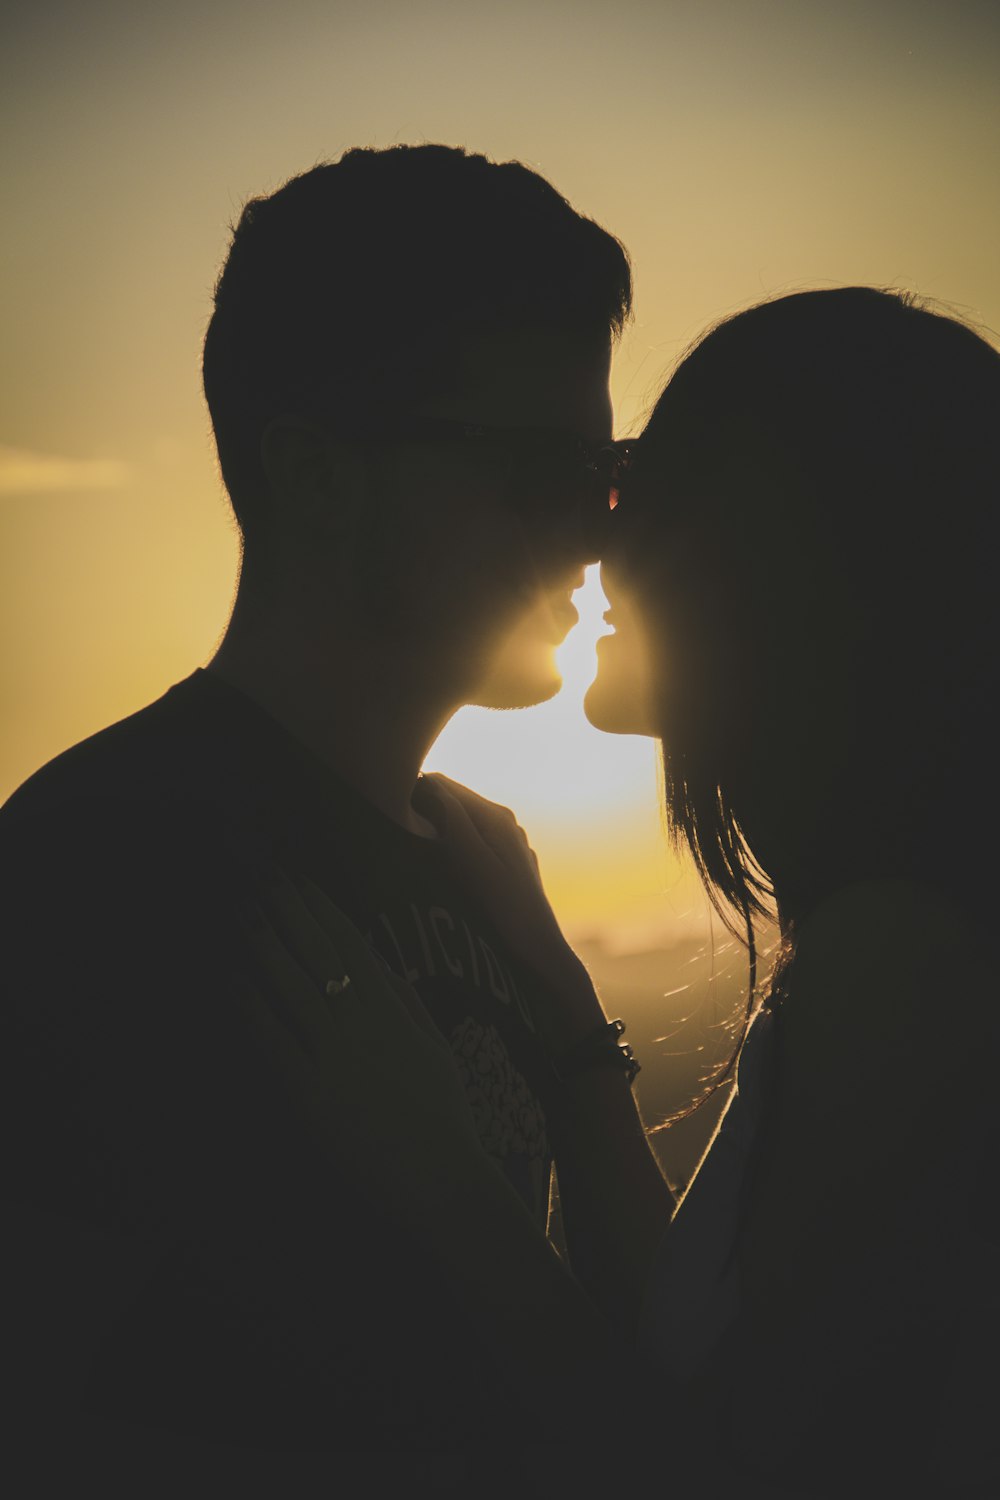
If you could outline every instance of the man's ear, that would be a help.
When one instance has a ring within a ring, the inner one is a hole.
[[[363,478],[363,469],[357,451],[320,430],[317,426],[298,416],[280,416],[269,422],[261,437],[261,461],[273,498],[290,522],[308,531],[328,535],[346,528],[354,512]]]

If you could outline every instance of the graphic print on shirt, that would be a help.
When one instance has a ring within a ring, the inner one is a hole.
[[[526,1164],[532,1211],[543,1220],[548,1201],[548,1170],[549,1151],[543,1111],[523,1077],[514,1068],[502,1039],[495,1027],[483,1025],[469,1017],[451,1032],[449,1039],[469,1101],[479,1137],[487,1154],[510,1173],[513,1159],[517,1161],[523,1175]]]
[[[541,1226],[548,1214],[550,1152],[542,1107],[511,1054],[505,1032],[516,1052],[519,1032],[537,1052],[537,1030],[529,1005],[508,964],[499,957],[493,945],[462,916],[441,905],[402,904],[378,912],[367,934],[368,940],[391,969],[416,987],[452,1047],[484,1149],[500,1166]]]
[[[449,975],[489,993],[504,1006],[515,1005],[523,1023],[534,1034],[536,1030],[535,1023],[510,970],[498,958],[490,944],[481,936],[473,933],[465,919],[455,917],[443,906],[429,907],[422,915],[414,903],[410,903],[404,916],[379,912],[370,940],[379,948],[386,942],[399,964],[398,972],[411,984],[441,975]]]

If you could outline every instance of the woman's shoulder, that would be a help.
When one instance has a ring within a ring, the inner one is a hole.
[[[803,922],[787,972],[777,1016],[776,1119],[771,1151],[776,1177],[812,1183],[820,1195],[837,1183],[837,1194],[853,1199],[871,1186],[870,1214],[888,1213],[934,1171],[941,1183],[990,1127],[993,1080],[1000,1037],[1000,1010],[993,1001],[984,931],[956,900],[930,883],[874,879],[835,892]]]
[[[990,1002],[987,937],[972,911],[941,885],[902,879],[870,879],[833,892],[810,913],[794,936],[794,957],[788,973],[788,1002],[782,1024],[791,1045],[819,1049],[816,1064],[848,1054],[860,1065],[866,1056],[878,1063],[890,1058],[912,1066],[925,1054],[936,1057],[939,1072],[952,1059],[968,1069],[970,1046],[977,1040],[988,1046],[998,1041],[997,1007]]]
[[[890,945],[910,940],[917,946],[906,953],[929,947],[974,951],[977,925],[971,905],[964,905],[953,891],[932,881],[887,877],[865,879],[836,889],[819,902],[800,923],[795,935],[796,952],[800,960],[822,949],[824,960],[850,946],[856,960],[865,956],[880,964]]]

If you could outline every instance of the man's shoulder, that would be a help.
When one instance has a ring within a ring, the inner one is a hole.
[[[100,861],[100,853],[148,842],[154,830],[179,836],[182,825],[199,821],[207,827],[206,811],[221,800],[227,777],[227,760],[239,754],[239,740],[230,734],[209,700],[213,689],[198,672],[171,688],[159,699],[77,743],[40,768],[18,788],[0,810],[0,867],[18,868],[35,863],[50,865],[53,859],[73,860],[75,851],[86,850],[88,862]]]
[[[90,735],[53,757],[25,780],[0,809],[4,822],[43,813],[47,808],[81,798],[138,793],[155,777],[168,769],[167,743],[184,721],[183,704],[191,679],[187,679],[153,702]]]
[[[253,756],[253,746],[242,725],[236,726],[223,693],[207,672],[199,671],[176,684],[156,700],[66,749],[31,775],[0,808],[0,841],[22,823],[41,824],[87,806],[118,807],[124,816],[134,815],[136,804],[167,805],[190,800],[209,800],[227,785],[227,772],[239,773],[239,762]]]

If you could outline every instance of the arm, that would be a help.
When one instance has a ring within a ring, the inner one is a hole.
[[[567,1243],[573,1269],[599,1308],[628,1335],[634,1334],[650,1270],[674,1209],[674,1199],[649,1145],[632,1091],[622,1072],[597,1066],[554,1089],[545,1102],[558,1179]]]
[[[623,1329],[633,1332],[651,1263],[674,1210],[674,1199],[647,1139],[634,1097],[622,1072],[600,1065],[553,1086],[543,1101],[553,1146],[569,1251],[574,1270],[599,1307]],[[607,1019],[585,967],[564,939],[543,890],[536,859],[512,814],[441,776],[423,778],[446,811],[446,839],[455,862],[512,948],[545,983],[549,1004],[539,1021],[549,1056],[557,1059]]]

